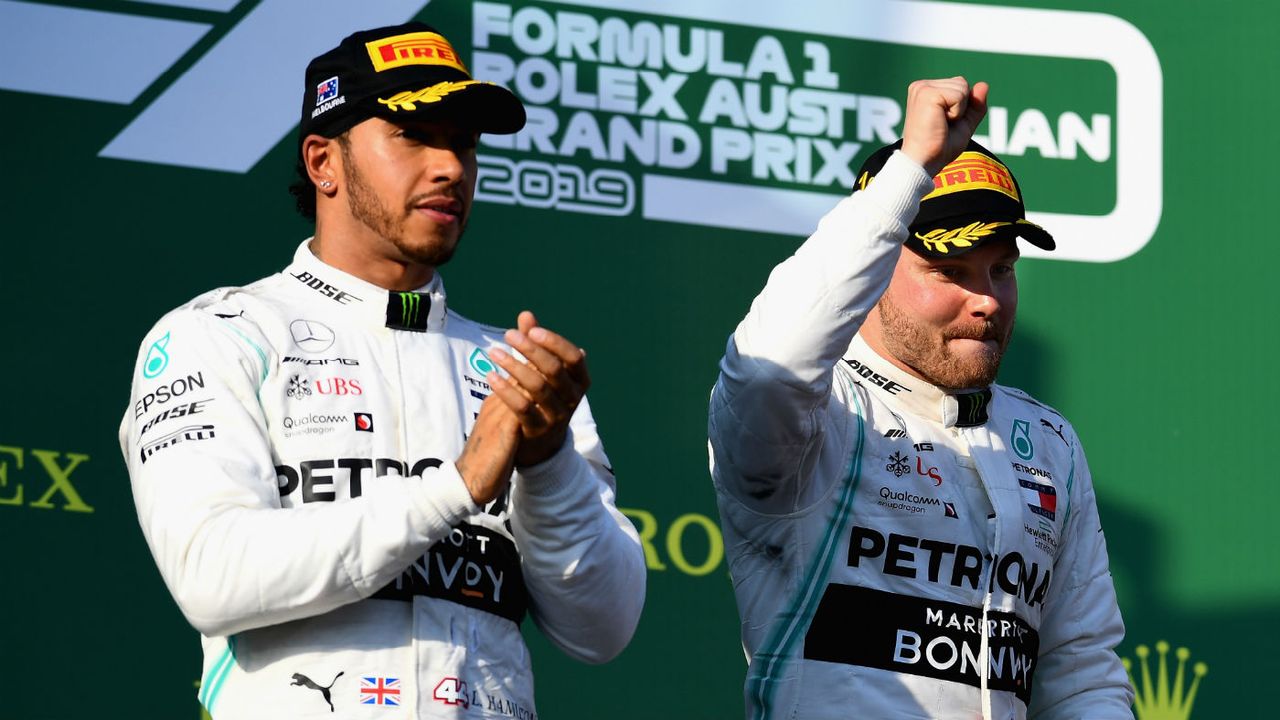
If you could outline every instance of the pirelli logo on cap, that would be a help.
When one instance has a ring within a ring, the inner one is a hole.
[[[442,65],[468,72],[456,52],[443,36],[432,32],[419,32],[393,36],[365,43],[375,71],[379,72],[408,65]]]
[[[933,178],[935,189],[923,198],[927,199],[960,191],[985,189],[1000,192],[1016,201],[1020,201],[1019,195],[1010,173],[1006,166],[981,153],[966,150],[955,160],[946,166]]]

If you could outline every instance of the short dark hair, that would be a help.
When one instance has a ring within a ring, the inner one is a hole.
[[[317,207],[316,198],[316,187],[310,178],[299,151],[295,167],[296,177],[288,189],[289,193],[294,197],[296,210],[305,218],[313,222],[316,218]],[[348,144],[348,131],[344,131],[332,139],[337,143],[345,154]]]

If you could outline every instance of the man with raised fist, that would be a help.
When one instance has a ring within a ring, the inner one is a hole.
[[[985,114],[988,86],[958,78],[914,82],[909,88],[903,139],[872,154],[861,169],[854,192],[821,220],[815,233],[773,273],[728,342],[709,408],[711,462],[749,663],[745,692],[749,718],[910,718],[914,719],[1131,718],[1132,692],[1114,648],[1124,636],[1089,471],[1077,434],[1059,413],[1022,392],[993,383],[1013,329],[1017,300],[1017,237],[1047,251],[1056,245],[1047,231],[1026,220],[1021,189],[1006,165],[970,138]]]

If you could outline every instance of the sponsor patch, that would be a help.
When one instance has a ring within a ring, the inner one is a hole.
[[[962,683],[974,687],[981,687],[980,657],[983,633],[988,638],[988,686],[994,690],[1011,692],[1026,704],[1030,700],[1039,647],[1038,632],[1013,613],[990,610],[984,627],[981,609],[944,601],[902,595],[866,588],[833,583],[827,587],[805,638],[804,658],[860,666]],[[874,618],[876,622],[849,622],[850,618]]]
[[[144,463],[157,453],[169,447],[185,442],[207,440],[215,437],[215,426],[207,425],[192,425],[184,427],[159,438],[154,441],[143,446],[140,451],[141,461]]]
[[[154,342],[150,347],[143,366],[143,376],[148,379],[153,379],[163,373],[170,361],[166,349],[170,341],[170,333],[166,332],[164,336]]]
[[[470,355],[468,359],[468,366],[483,378],[489,373],[497,370],[497,367],[482,349],[476,347]]]
[[[334,331],[326,325],[317,321],[304,319],[298,319],[290,322],[290,331],[295,344],[302,350],[309,353],[319,353],[329,349],[333,344],[336,338]]]
[[[899,477],[910,472],[910,467],[907,463],[908,457],[896,451],[894,454],[890,456],[889,461],[884,468],[895,475],[895,477]]]
[[[1010,444],[1013,450],[1018,457],[1024,460],[1031,460],[1034,456],[1034,446],[1030,436],[1030,425],[1028,421],[1015,418],[1010,436]]]
[[[466,68],[453,48],[443,36],[433,32],[418,32],[393,36],[365,43],[375,72],[380,72],[409,65],[440,65],[450,67],[466,73]]]
[[[300,400],[311,395],[310,380],[298,375],[293,375],[289,381],[289,386],[286,391],[287,397]]]
[[[1019,196],[1011,175],[1007,167],[984,154],[972,151],[966,151],[940,171],[934,178],[935,189],[925,196],[924,200],[960,191],[975,190],[993,190],[1017,201]]]
[[[185,404],[180,404],[164,411],[149,420],[141,429],[138,434],[140,438],[156,425],[167,420],[190,416],[203,412],[207,404],[211,403],[213,399],[207,399]]]
[[[1056,488],[1050,484],[1044,484],[1025,479],[1019,477],[1018,481],[1029,508],[1032,512],[1046,518],[1051,521],[1055,520],[1056,510]]]
[[[513,540],[497,531],[468,523],[460,523],[394,580],[371,596],[378,599],[411,601],[416,596],[435,597],[480,610],[519,624],[527,611],[529,600],[521,569],[520,557]]]

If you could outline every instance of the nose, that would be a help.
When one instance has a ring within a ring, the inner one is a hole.
[[[979,281],[969,284],[966,288],[969,294],[968,304],[972,317],[991,318],[998,314],[1003,308],[1003,304],[997,296],[993,283],[989,280]]]
[[[430,156],[429,172],[432,178],[433,182],[451,184],[459,182],[465,174],[465,164],[454,149],[446,147],[434,148]]]

